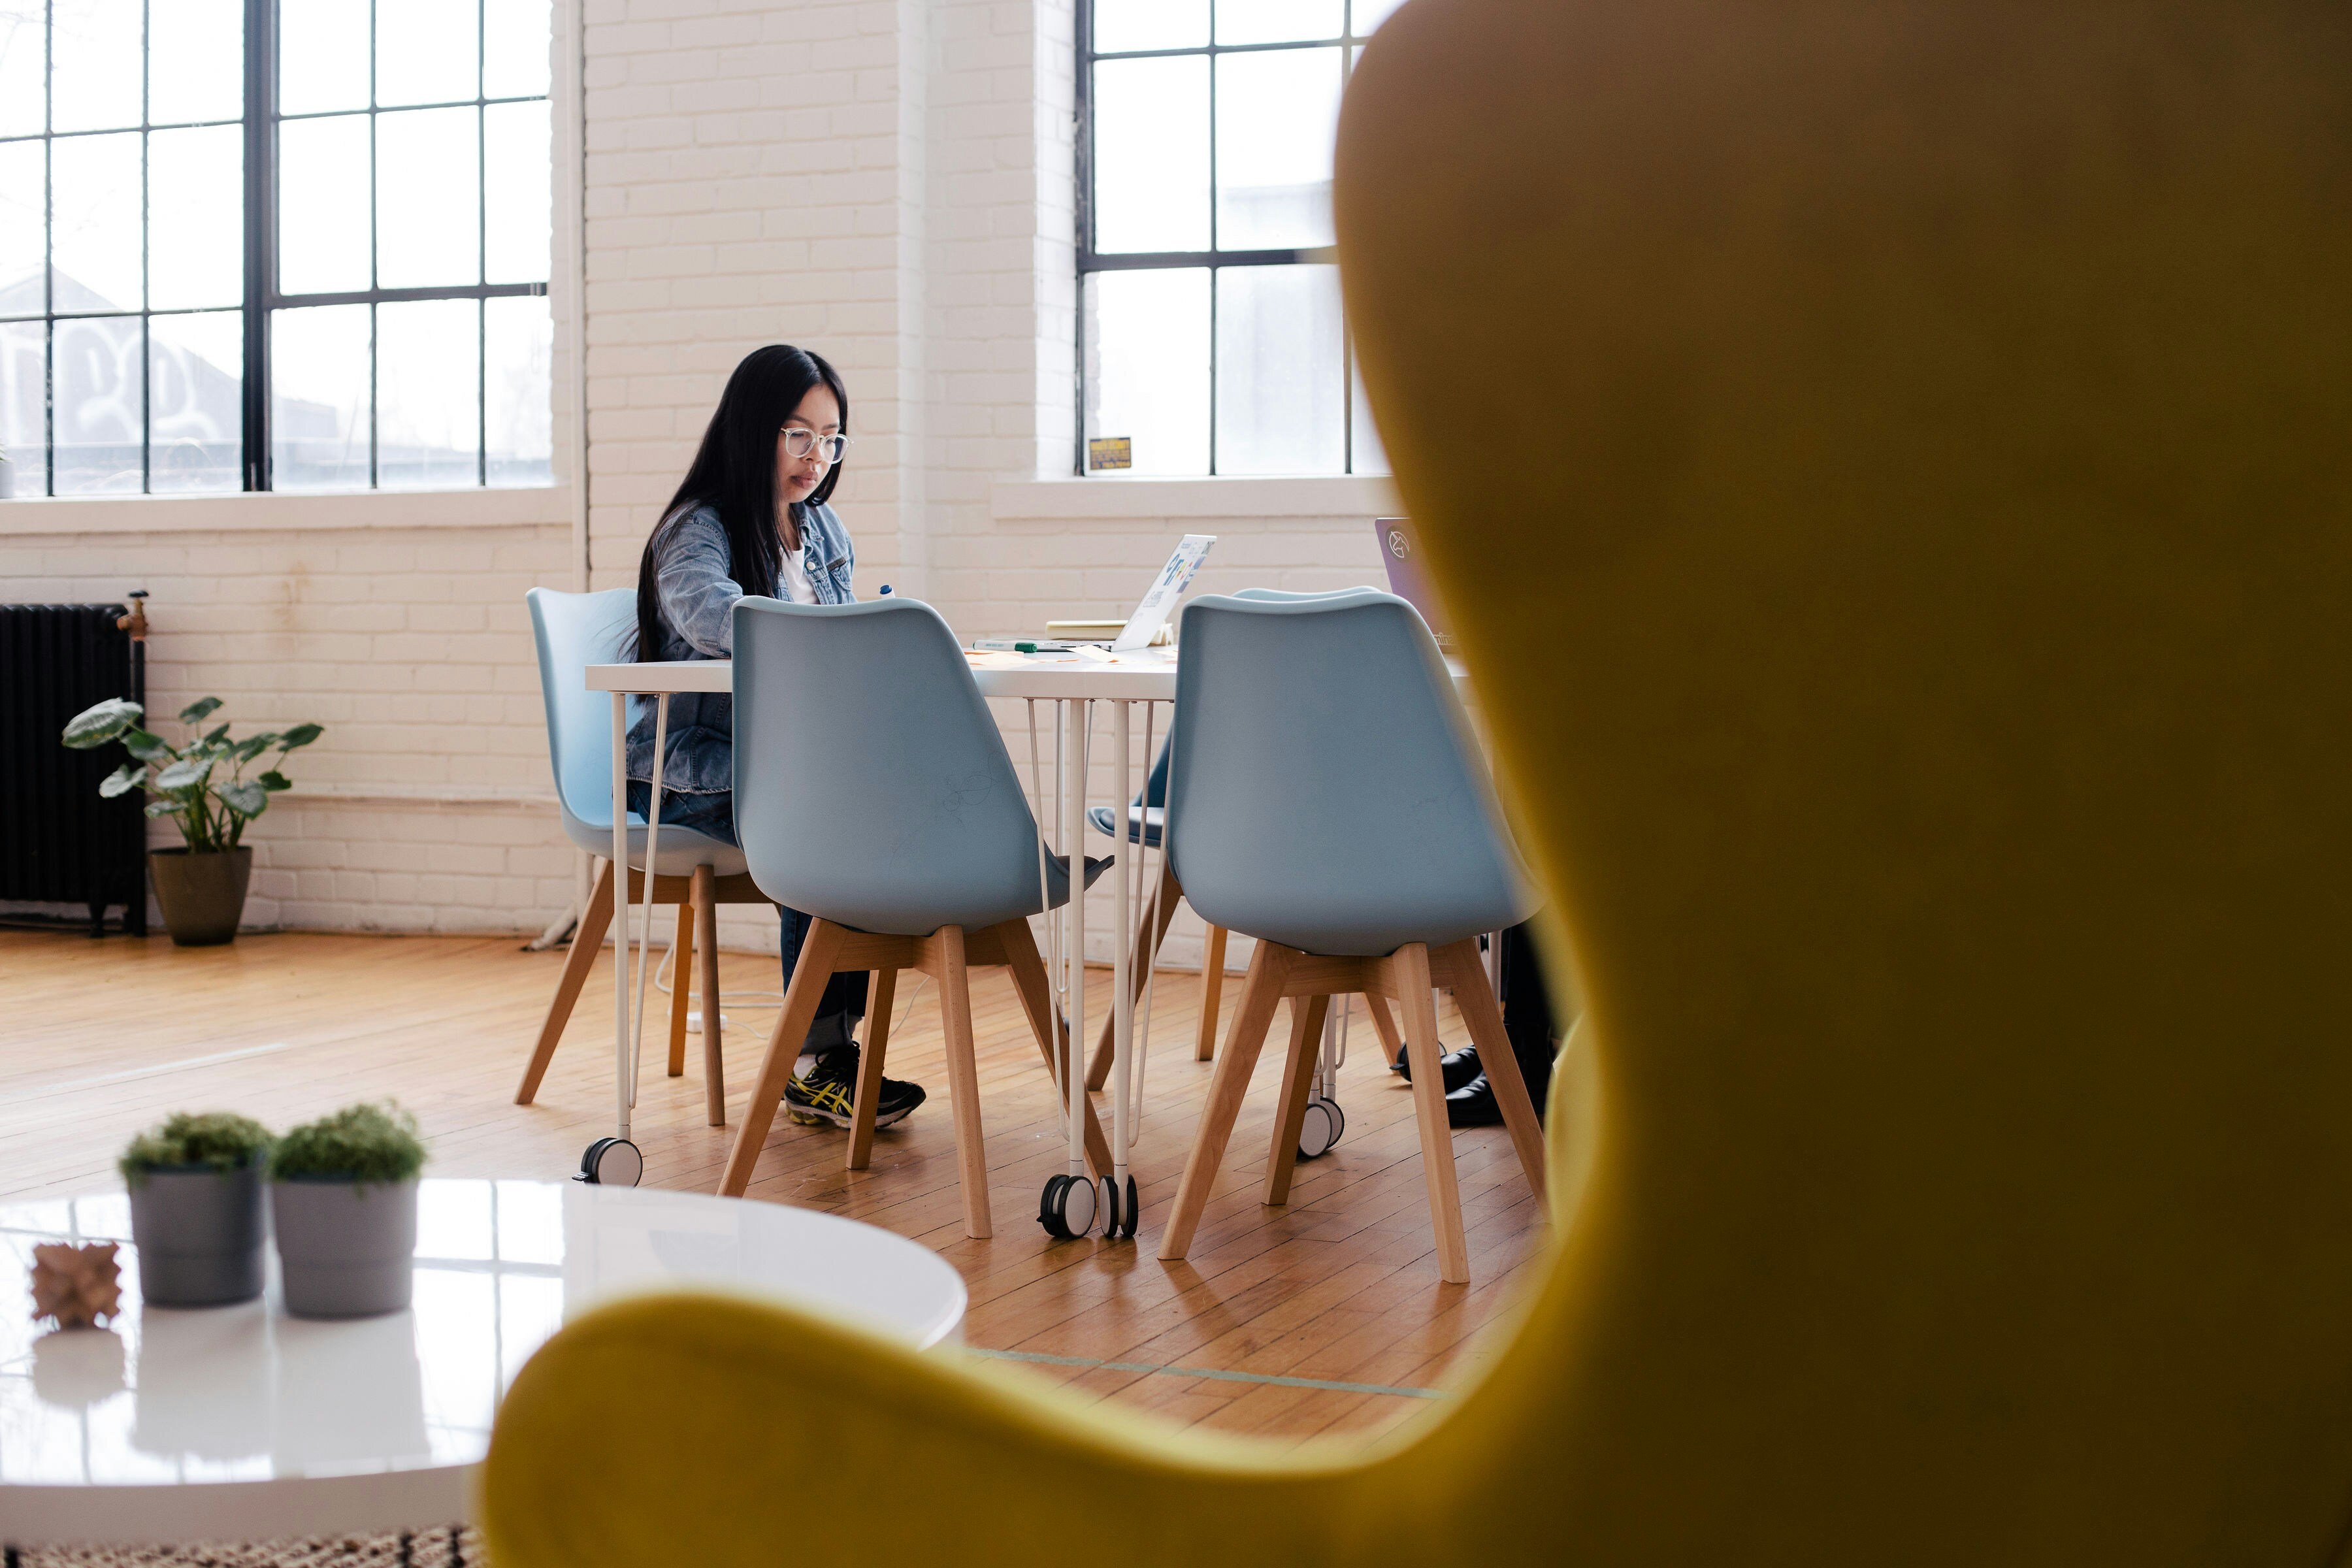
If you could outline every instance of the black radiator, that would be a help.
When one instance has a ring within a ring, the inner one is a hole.
[[[98,784],[128,758],[120,742],[89,751],[68,750],[59,739],[68,720],[110,696],[144,702],[144,620],[118,605],[0,605],[0,900],[77,903],[89,907],[94,934],[103,931],[109,907],[123,906],[125,931],[146,934],[144,792],[100,800]]]

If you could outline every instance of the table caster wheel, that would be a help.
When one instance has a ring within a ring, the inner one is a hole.
[[[583,1153],[580,1172],[573,1179],[591,1184],[605,1184],[635,1187],[639,1184],[644,1169],[641,1152],[630,1141],[617,1137],[604,1137],[593,1142]]]
[[[1042,1194],[1039,1223],[1056,1240],[1081,1238],[1092,1230],[1098,1204],[1094,1184],[1089,1179],[1057,1175],[1048,1179]]]
[[[1302,1160],[1316,1159],[1327,1152],[1339,1142],[1344,1130],[1344,1116],[1336,1100],[1318,1096],[1310,1100],[1303,1117],[1298,1144],[1298,1157]]]
[[[1105,1217],[1104,1234],[1107,1239],[1134,1239],[1139,1218],[1139,1201],[1134,1178],[1130,1175],[1124,1184],[1124,1198],[1120,1193],[1119,1184],[1111,1177],[1102,1178],[1102,1202]]]

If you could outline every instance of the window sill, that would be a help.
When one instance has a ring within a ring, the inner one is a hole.
[[[239,531],[297,531],[327,530],[531,528],[569,525],[572,519],[572,492],[564,486],[448,491],[384,491],[326,494],[277,492],[176,496],[96,496],[0,500],[0,537]]]
[[[996,481],[992,497],[992,515],[1000,522],[1066,521],[1133,519],[1233,521],[1297,518],[1370,517],[1394,513],[1401,503],[1388,476],[1236,477],[1182,479],[1098,477]]]

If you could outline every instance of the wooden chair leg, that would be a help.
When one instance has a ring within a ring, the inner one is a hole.
[[[1187,1254],[1283,990],[1285,981],[1297,952],[1261,939],[1257,944],[1225,1050],[1217,1061],[1208,1096],[1158,1253],[1162,1261],[1181,1259]]]
[[[1015,919],[995,928],[1019,996],[1051,1079],[1057,1085],[1063,1082],[1061,1064],[1067,1055],[1067,1033],[1056,1017],[1043,962],[1026,921]],[[1112,1172],[1108,1145],[1091,1098],[1085,1100],[1084,1145],[1089,1163],[1097,1179]]]
[[[556,991],[516,1094],[515,1104],[531,1104],[609,928],[613,910],[613,874],[611,862],[600,860],[589,900],[578,922]]]
[[[723,1069],[715,870],[709,866],[696,868],[690,888],[690,899],[695,915],[697,956],[698,960],[707,1121],[709,1126],[722,1127],[726,1124],[725,1079]],[[675,983],[683,985],[682,974]]]
[[[1423,943],[1409,943],[1389,960],[1402,1014],[1426,1185],[1435,1235],[1441,1279],[1449,1283],[1467,1284],[1469,1273],[1444,1088],[1428,951]]]
[[[1223,984],[1228,933],[1225,928],[1213,925],[1207,928],[1199,1027],[1196,1042],[1196,1061],[1210,1061],[1214,1056],[1215,1034]]]
[[[694,944],[694,907],[690,899],[678,906],[674,937],[667,1076],[678,1078],[684,1074],[688,1014],[690,1010],[692,965]]]
[[[1365,993],[1362,998],[1376,1032],[1381,1039],[1384,1063],[1393,1063],[1403,1043],[1395,1023],[1389,1011],[1385,999],[1374,994]]]
[[[1479,1061],[1493,1088],[1519,1162],[1539,1207],[1548,1209],[1546,1152],[1543,1132],[1485,970],[1472,939],[1456,944],[1448,957],[1456,978],[1453,992],[1479,1053]]]
[[[759,1075],[717,1191],[720,1196],[740,1196],[745,1191],[808,1031],[846,937],[844,928],[823,920],[811,921],[781,1013],[763,1056]]]
[[[1139,925],[1129,966],[1129,984],[1134,1002],[1139,1005],[1161,944],[1182,895],[1181,886],[1166,868],[1157,879],[1156,901]],[[1115,1015],[1106,1014],[1089,1065],[1087,1085],[1088,1090],[1101,1090],[1113,1066]]]
[[[1298,1144],[1307,1104],[1313,1091],[1320,1061],[1320,1046],[1330,999],[1328,995],[1292,997],[1292,1026],[1285,1073],[1274,1123],[1264,1202],[1270,1205],[1286,1205],[1298,1152]]]
[[[946,1053],[967,1235],[978,1240],[992,1237],[992,1227],[974,1043],[962,930],[951,926],[942,928],[929,942],[937,943],[938,967],[935,973],[943,1015]]]
[[[875,972],[869,1005],[867,1036],[860,1053],[858,1079],[856,1087],[852,1130],[845,1168],[859,1171],[868,1168],[895,996],[896,968],[886,967]]]

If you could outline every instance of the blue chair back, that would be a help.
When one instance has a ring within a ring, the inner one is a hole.
[[[1040,910],[1039,843],[1034,817],[995,721],[946,622],[927,604],[905,598],[814,607],[755,596],[739,601],[733,612],[736,826],[751,873],[761,889],[786,906],[862,931],[920,936],[951,924],[973,930]],[[1049,885],[1057,902],[1063,878],[1050,862]]]
[[[1503,835],[1490,783],[1433,637],[1409,603],[1382,592],[1367,590],[1289,601],[1206,596],[1184,609],[1170,784],[1173,822],[1171,859],[1192,905],[1211,923],[1317,953],[1343,956],[1383,955],[1412,941],[1436,945],[1517,923],[1534,908],[1523,870]]]
[[[526,594],[536,640],[551,766],[558,797],[568,827],[611,829],[611,701],[608,694],[586,690],[579,672],[589,664],[621,662],[635,615],[635,595],[626,588],[577,595],[538,587]]]

